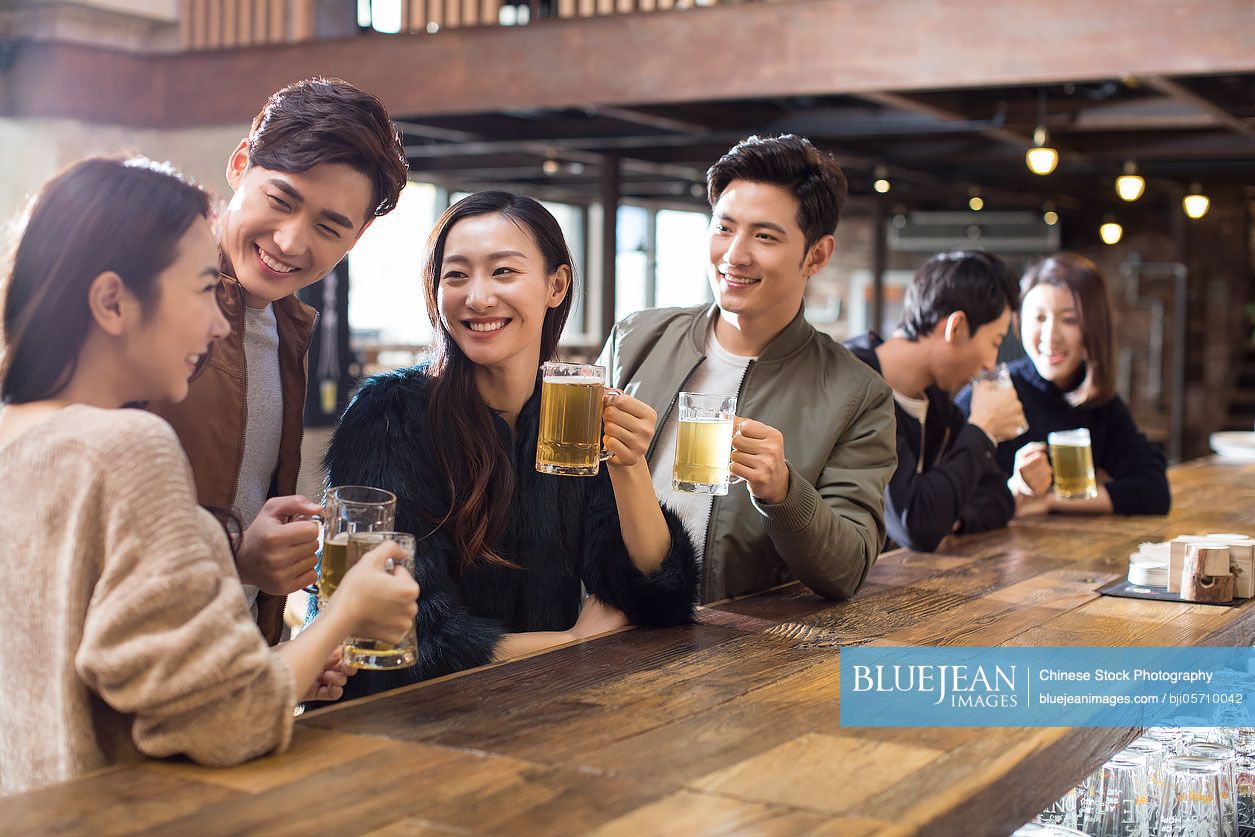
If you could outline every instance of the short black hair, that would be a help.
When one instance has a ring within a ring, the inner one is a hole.
[[[311,78],[292,84],[274,93],[253,120],[248,139],[249,164],[276,171],[302,173],[322,163],[341,163],[358,171],[370,179],[374,187],[372,203],[368,210],[371,216],[384,216],[393,209],[407,181],[408,167],[400,137],[385,107],[379,99],[338,78]]]
[[[1017,282],[1006,264],[996,256],[984,250],[957,250],[937,254],[924,263],[916,272],[904,296],[901,328],[908,339],[914,341],[932,332],[939,322],[953,313],[961,311],[966,315],[972,334],[983,325],[997,319],[1008,308],[1013,312],[1018,308],[1019,296]]]
[[[803,231],[808,249],[824,236],[833,234],[839,222],[848,192],[847,178],[833,155],[818,150],[805,138],[790,134],[773,137],[751,136],[741,141],[722,156],[707,172],[707,189],[709,203],[713,208],[729,183],[738,180],[779,186],[794,195],[798,203],[798,225]]]

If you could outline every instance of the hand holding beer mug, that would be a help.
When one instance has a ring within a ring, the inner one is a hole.
[[[738,418],[734,435],[731,473],[736,477],[744,479],[753,498],[765,504],[777,504],[783,502],[787,495],[790,477],[785,455],[783,434],[777,429],[760,421]]]
[[[1000,364],[992,370],[982,373],[973,379],[969,421],[986,432],[998,442],[1002,442],[1017,438],[1027,432],[1028,424],[1006,365]]]
[[[1054,495],[1061,500],[1097,498],[1097,487],[1093,462],[1090,433],[1087,427],[1050,433],[1047,438],[1054,472]]]
[[[395,528],[396,495],[384,490],[363,486],[341,486],[328,489],[325,496],[321,521],[323,542],[319,571],[317,594],[319,608],[324,608],[347,571],[346,553],[349,536],[353,532],[388,530]]]
[[[633,397],[614,389],[607,389],[603,415],[604,431],[603,442],[605,451],[610,454],[608,465],[618,467],[630,467],[643,463],[655,433],[657,414],[649,405]]]
[[[596,476],[601,463],[613,455],[601,447],[603,414],[606,391],[606,368],[598,365],[549,362],[542,365],[542,391],[535,467],[538,472],[566,476]]]
[[[404,632],[395,630],[395,625],[384,623],[376,626],[368,625],[361,628],[346,640],[343,655],[345,663],[358,669],[387,670],[412,666],[417,660],[416,628],[412,612]],[[346,579],[358,564],[370,556],[386,553],[391,572],[412,580],[415,568],[415,538],[412,534],[390,531],[360,531],[349,534],[346,552]],[[414,597],[418,596],[418,588],[414,584]]]
[[[1043,496],[1051,487],[1053,475],[1045,444],[1033,441],[1017,450],[1014,461],[1012,482],[1014,492],[1032,498]]]
[[[680,392],[677,400],[678,420],[676,448],[672,480],[672,490],[718,496],[727,495],[730,484],[744,480],[730,474],[737,397],[709,394]]]

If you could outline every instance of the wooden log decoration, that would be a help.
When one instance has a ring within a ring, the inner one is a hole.
[[[1181,599],[1202,602],[1220,602],[1233,601],[1234,578],[1229,569],[1229,555],[1228,548],[1198,546],[1187,549],[1181,576]]]

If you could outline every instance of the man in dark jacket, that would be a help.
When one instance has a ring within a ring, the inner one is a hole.
[[[1007,266],[995,256],[981,251],[957,251],[935,255],[919,269],[905,295],[900,335],[883,341],[874,331],[844,344],[887,380],[896,403],[897,469],[885,490],[885,517],[890,538],[903,547],[931,553],[950,532],[974,533],[1005,526],[1016,508],[995,457],[997,443],[1018,436],[1025,417],[1014,391],[986,383],[976,388],[970,420],[955,405],[950,396],[978,372],[993,369],[1017,303],[1016,283]]]

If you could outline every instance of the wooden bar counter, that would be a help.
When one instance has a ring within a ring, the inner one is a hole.
[[[1099,597],[1094,588],[1122,574],[1138,542],[1197,532],[1255,532],[1255,466],[1203,460],[1172,469],[1174,512],[1166,518],[1039,518],[985,535],[948,539],[935,555],[898,551],[882,556],[858,596],[847,604],[827,601],[796,585],[702,609],[699,624],[681,630],[628,630],[515,662],[490,666],[350,704],[319,709],[300,718],[290,751],[234,769],[213,770],[174,760],[119,767],[40,791],[0,800],[0,831],[21,833],[318,834],[679,834],[729,832],[765,834],[1006,834],[1030,818],[1136,734],[1129,729],[843,729],[838,726],[838,648],[847,645],[1244,645],[1255,639],[1255,605],[1222,607]]]

